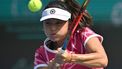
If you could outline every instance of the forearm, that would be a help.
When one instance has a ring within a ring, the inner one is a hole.
[[[107,64],[106,65],[107,57],[104,56],[97,53],[91,53],[89,54],[72,54],[72,61],[71,59],[72,62],[80,64],[85,66],[92,67],[105,67]]]
[[[108,59],[106,54],[102,45],[98,39],[99,38],[94,38],[96,37],[92,38],[87,42],[86,47],[86,52],[88,53],[84,54],[72,54],[72,57],[73,61],[82,65],[90,67],[106,67],[108,63]]]

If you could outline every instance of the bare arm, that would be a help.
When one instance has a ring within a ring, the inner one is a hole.
[[[97,37],[94,37],[92,38],[87,42],[85,48],[86,46],[87,53],[85,54],[72,54],[72,61],[76,61],[74,62],[79,63],[86,66],[91,67],[106,67],[108,63],[107,55],[106,54],[104,49],[102,45],[98,39]]]
[[[97,37],[94,37],[92,38],[87,42],[85,47],[87,51],[87,53],[85,54],[71,54],[71,60],[72,58],[71,62],[77,63],[88,67],[106,67],[108,63],[107,55],[106,54],[104,49],[102,45]],[[62,54],[64,55],[66,59],[70,57],[68,54],[66,57],[66,54]]]

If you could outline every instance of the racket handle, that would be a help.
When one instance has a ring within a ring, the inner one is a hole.
[[[62,49],[62,50],[66,50],[67,44],[66,46],[66,41],[65,41],[63,46]]]
[[[59,53],[62,54],[66,51],[65,50],[61,49]]]
[[[61,54],[65,52],[67,45],[67,39],[65,39],[64,44],[60,51]]]

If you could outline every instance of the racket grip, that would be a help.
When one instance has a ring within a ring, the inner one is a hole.
[[[67,40],[65,40],[64,43],[63,47],[61,48],[60,53],[64,53],[66,49],[67,45],[66,42],[67,44]]]
[[[62,49],[60,49],[59,53],[62,54],[66,51]]]
[[[62,50],[66,50],[66,46],[67,47],[65,43],[63,44],[65,44],[62,48]]]

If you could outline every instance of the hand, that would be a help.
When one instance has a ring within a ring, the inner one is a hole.
[[[61,53],[61,55],[64,60],[64,62],[71,62],[72,58],[72,54],[66,50],[62,55]]]
[[[60,67],[60,65],[56,63],[55,59],[53,59],[49,62],[48,67],[48,69],[59,69]]]
[[[57,63],[62,64],[67,62],[71,62],[71,53],[66,50],[62,53],[61,52],[60,53],[61,49],[58,49],[59,52],[57,54],[55,59]]]

